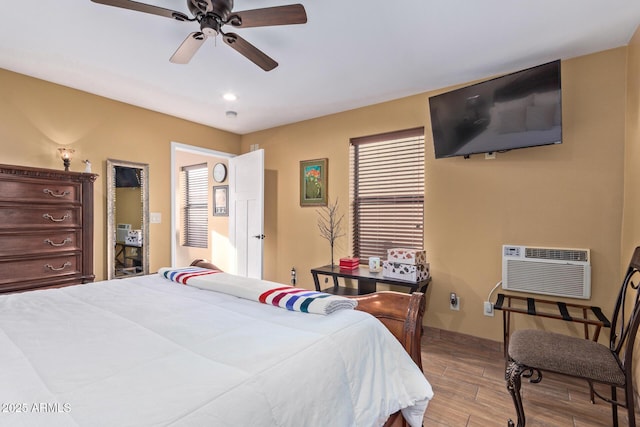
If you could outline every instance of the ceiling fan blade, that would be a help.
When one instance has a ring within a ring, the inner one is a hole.
[[[306,12],[303,5],[298,4],[281,6],[235,12],[228,18],[228,23],[236,27],[248,28],[250,27],[273,26],[279,25],[302,24],[307,22]]]
[[[91,0],[92,2],[131,10],[153,14],[183,21],[190,20],[190,19],[186,14],[172,10],[138,2],[127,0]]]
[[[170,62],[178,64],[186,64],[190,61],[193,56],[206,40],[207,36],[201,32],[193,32],[187,36],[187,37],[170,58]]]
[[[222,36],[225,43],[253,62],[265,71],[270,71],[278,66],[278,63],[251,44],[236,34],[234,33],[227,33]]]

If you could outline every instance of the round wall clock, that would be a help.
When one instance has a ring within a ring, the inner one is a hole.
[[[215,181],[219,183],[224,181],[226,179],[227,171],[225,164],[221,163],[216,163],[213,169],[213,177]]]

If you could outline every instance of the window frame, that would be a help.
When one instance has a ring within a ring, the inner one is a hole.
[[[209,170],[207,162],[197,164],[182,166],[180,174],[181,180],[181,192],[182,198],[181,209],[182,213],[181,234],[181,246],[200,248],[208,248],[209,221]]]
[[[350,186],[353,257],[359,257],[362,263],[366,263],[370,256],[386,257],[388,248],[396,247],[424,250],[425,167],[424,127],[403,130],[350,139]],[[398,179],[403,186],[397,187]]]

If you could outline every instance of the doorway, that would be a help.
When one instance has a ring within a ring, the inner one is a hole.
[[[236,156],[232,154],[184,144],[171,142],[171,228],[172,232],[171,245],[171,262],[174,267],[188,266],[194,259],[207,259],[222,269],[227,271],[231,263],[229,256],[229,247],[228,216],[220,215],[213,215],[214,203],[213,198],[213,189],[228,185],[227,177],[219,182],[214,179],[213,172],[215,165],[219,164],[228,165],[229,159]],[[184,236],[182,228],[183,224],[183,190],[180,176],[183,167],[196,164],[206,164],[208,181],[206,185],[208,190],[208,214],[206,215],[208,226],[207,236],[208,240],[206,247],[192,247],[183,245]]]

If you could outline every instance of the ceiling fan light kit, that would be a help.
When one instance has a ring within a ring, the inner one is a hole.
[[[170,58],[170,62],[180,64],[187,64],[209,36],[214,37],[221,35],[224,42],[228,45],[264,70],[269,71],[277,67],[278,63],[256,47],[235,33],[226,33],[221,30],[224,25],[230,25],[236,28],[245,28],[284,25],[303,24],[307,22],[306,12],[302,4],[297,4],[264,8],[237,12],[233,12],[233,0],[187,0],[187,6],[193,18],[181,12],[129,0],[91,0],[92,2],[161,16],[181,21],[191,22],[196,21],[200,24],[200,31],[191,32]]]

